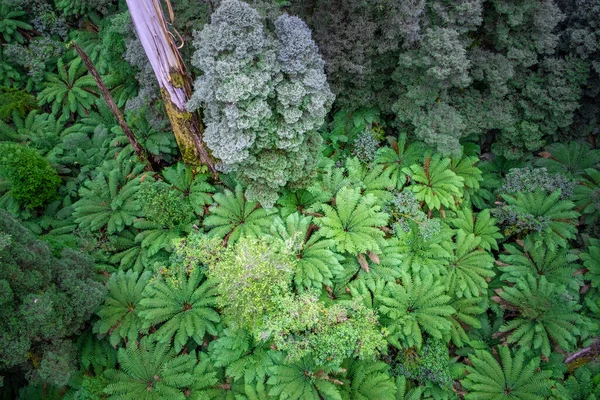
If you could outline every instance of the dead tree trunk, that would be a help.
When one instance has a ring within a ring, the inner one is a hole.
[[[77,43],[72,42],[72,45],[86,66],[91,75],[95,81],[105,101],[133,148],[140,162],[146,163],[147,168],[149,171],[153,171],[153,167],[150,161],[146,156],[143,148],[127,124],[115,101],[94,65],[85,52]]]
[[[186,104],[191,94],[191,82],[180,54],[172,39],[172,35],[168,30],[163,11],[159,0],[127,0],[127,4],[138,36],[157,78],[163,100],[182,156],[185,163],[191,165],[205,164],[213,174],[216,174],[214,162],[202,139],[203,127],[196,113],[191,113],[186,110]]]

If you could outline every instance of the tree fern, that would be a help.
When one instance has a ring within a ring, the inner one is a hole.
[[[217,340],[212,341],[209,346],[209,354],[211,358],[211,362],[217,367],[225,367],[227,376],[231,377],[236,380],[241,380],[246,383],[259,382],[263,381],[269,372],[268,368],[272,365],[272,361],[268,355],[269,345],[262,345],[254,340],[252,336],[247,331],[240,329],[235,330],[231,328],[225,328]]]
[[[90,231],[97,231],[106,229],[109,234],[119,232],[131,225],[140,214],[141,206],[136,199],[136,195],[141,179],[140,175],[145,165],[131,162],[115,160],[105,162],[92,180],[86,181],[80,189],[80,199],[75,203],[73,215],[80,228]]]
[[[421,400],[422,398],[425,387],[421,386],[414,387],[410,387],[410,381],[406,377],[402,375],[398,375],[395,382],[396,386],[396,393],[395,400]]]
[[[499,228],[495,224],[497,219],[491,218],[489,209],[485,209],[475,215],[470,207],[467,207],[456,211],[456,217],[448,220],[450,225],[457,229],[461,229],[468,234],[472,234],[481,239],[479,246],[485,250],[491,251],[491,249],[498,250],[498,246],[497,241],[503,238]]]
[[[448,304],[456,311],[452,316],[452,327],[450,333],[450,337],[455,346],[462,347],[466,345],[470,340],[468,333],[472,328],[477,329],[481,328],[481,323],[478,317],[487,310],[482,304],[484,302],[479,298],[455,298]]]
[[[343,399],[348,400],[395,400],[396,387],[393,379],[389,371],[390,367],[386,363],[378,361],[364,361],[347,359],[342,366],[346,371],[344,382],[341,394]]]
[[[506,322],[498,331],[503,332],[509,332],[508,343],[518,343],[522,348],[538,350],[547,357],[551,351],[551,342],[555,343],[564,350],[568,351],[572,349],[579,337],[585,334],[585,318],[577,312],[581,307],[574,298],[564,291],[564,287],[551,283],[543,276],[538,279],[529,274],[526,278],[522,278],[512,287],[505,287],[499,295],[501,305],[508,309],[518,311],[518,316]]]
[[[267,210],[263,208],[256,202],[250,202],[245,200],[242,187],[239,184],[235,189],[235,193],[227,189],[222,193],[215,193],[214,198],[215,203],[210,208],[210,214],[204,219],[204,225],[209,229],[209,235],[224,238],[230,243],[234,243],[242,236],[252,236],[256,237],[261,236],[272,222],[271,215],[278,211],[274,208]]]
[[[132,342],[125,348],[120,348],[118,354],[119,370],[109,369],[104,374],[111,382],[104,390],[110,400],[160,400],[165,399],[182,400],[186,398],[183,389],[192,385],[195,379],[193,374],[196,363],[196,357],[191,354],[177,356],[168,343],[154,343],[147,336],[138,343]]]
[[[146,259],[145,254],[142,250],[140,245],[135,240],[136,234],[129,229],[125,229],[117,234],[110,235],[108,240],[111,251],[107,261],[123,270],[134,269],[137,273],[143,270],[149,260]]]
[[[454,209],[463,195],[464,179],[451,170],[451,158],[442,158],[437,154],[432,157],[427,157],[422,165],[418,164],[414,164],[402,170],[411,178],[411,184],[408,188],[415,193],[416,198],[426,204],[429,210],[438,210],[443,206],[450,209]]]
[[[339,191],[347,186],[352,184],[351,180],[348,177],[346,168],[340,167],[335,167],[336,164],[331,159],[324,159],[321,172],[316,179],[307,189],[307,191],[323,200],[320,202],[326,202],[336,197]]]
[[[600,150],[596,149],[592,149],[588,143],[573,142],[567,143],[554,143],[546,147],[544,152],[540,154],[542,157],[535,160],[536,165],[544,167],[551,173],[561,173],[571,178],[576,178],[584,174],[584,171],[589,168],[596,168],[600,162]]]
[[[549,395],[552,384],[551,371],[539,371],[539,358],[526,359],[524,351],[519,351],[513,356],[509,348],[505,346],[498,346],[498,350],[500,362],[491,354],[487,351],[478,351],[469,358],[473,366],[467,366],[468,375],[461,382],[463,386],[468,392],[464,399],[473,400],[486,398],[493,399],[538,400],[543,400]]]
[[[570,376],[562,382],[556,384],[552,391],[553,399],[560,400],[597,400],[600,396],[600,385],[595,380],[590,370],[584,366],[575,370],[574,374]]]
[[[348,172],[348,177],[351,181],[353,186],[357,186],[361,188],[363,195],[371,194],[377,198],[377,205],[381,206],[392,199],[392,193],[390,190],[394,188],[395,183],[390,177],[390,171],[385,169],[383,165],[377,165],[369,167],[363,164],[355,157],[346,160],[345,165]]]
[[[566,249],[558,249],[554,250],[548,249],[542,246],[536,246],[534,239],[530,235],[522,242],[522,247],[511,244],[504,245],[505,252],[499,255],[501,262],[499,268],[503,273],[500,278],[501,280],[515,283],[518,279],[526,277],[529,273],[539,277],[544,276],[551,283],[556,283],[568,287],[573,290],[578,291],[581,284],[581,276],[572,276],[579,266],[576,262],[578,259],[577,255]]]
[[[151,276],[150,272],[147,271],[141,274],[131,271],[126,272],[122,271],[112,275],[107,284],[108,291],[106,300],[97,312],[101,319],[94,324],[94,332],[102,334],[108,334],[110,342],[115,347],[123,338],[130,342],[135,342],[138,338],[139,333],[146,333],[147,329],[143,328],[143,321],[139,315],[140,310],[143,290]]]
[[[585,279],[591,281],[591,285],[592,287],[600,289],[600,239],[590,239],[588,247],[586,252],[582,252],[580,256],[587,271],[585,274]]]
[[[380,206],[375,206],[376,198],[372,195],[361,196],[360,189],[345,187],[339,191],[335,198],[335,207],[327,205],[322,206],[325,216],[315,221],[321,228],[318,233],[324,237],[334,240],[337,252],[347,252],[354,255],[368,252],[381,253],[376,237],[383,237],[384,232],[378,228],[386,226],[388,215],[380,211]]]
[[[453,256],[452,241],[453,232],[446,224],[437,219],[428,220],[428,224],[433,227],[434,222],[438,229],[427,229],[427,232],[421,232],[419,225],[412,221],[408,222],[409,227],[408,232],[400,229],[396,230],[396,234],[399,239],[398,253],[402,261],[402,267],[415,274],[419,274],[422,270],[437,275],[444,273],[450,260]]]
[[[400,189],[407,183],[407,176],[403,169],[417,163],[421,158],[424,151],[424,145],[419,142],[413,142],[408,144],[406,133],[403,133],[397,138],[388,137],[389,147],[382,147],[376,151],[374,163],[376,164],[383,165],[390,174],[390,178],[395,184],[395,189]]]
[[[514,196],[502,195],[507,204],[499,209],[496,214],[506,228],[505,233],[509,235],[514,233],[531,234],[537,246],[547,246],[550,250],[559,247],[568,247],[568,241],[575,238],[577,231],[576,227],[578,214],[574,209],[574,203],[566,200],[559,200],[561,191],[556,191],[548,196],[540,191],[530,193],[517,192]]]
[[[214,367],[210,359],[206,353],[200,353],[198,358],[199,358],[197,365],[193,368],[193,383],[184,390],[185,398],[199,399],[203,399],[207,398],[209,392],[218,381]]]
[[[163,169],[162,174],[166,182],[179,191],[188,199],[193,208],[195,213],[199,215],[203,215],[205,206],[212,204],[212,193],[216,190],[213,186],[207,182],[210,174],[204,174],[196,173],[194,169],[186,166],[182,163],[179,163],[174,166]]]
[[[62,157],[62,149],[60,146],[61,136],[64,132],[64,125],[62,121],[56,119],[54,115],[45,113],[40,113],[39,110],[33,110],[23,117],[13,114],[13,123],[12,134],[9,134],[20,141],[29,142],[31,147],[35,147],[39,152],[49,158],[52,163],[56,163],[58,157]],[[0,123],[0,138],[4,132],[2,130],[2,123]]]
[[[450,316],[456,311],[449,304],[451,298],[445,294],[443,283],[439,280],[434,280],[432,274],[426,274],[424,278],[418,276],[414,278],[407,274],[402,277],[402,284],[391,283],[387,285],[382,295],[378,296],[379,305],[377,310],[387,318],[380,320],[389,332],[388,341],[397,348],[410,347],[414,346],[418,348],[422,346],[424,333],[440,339],[451,330],[452,324]]]
[[[106,368],[115,368],[117,361],[117,351],[105,340],[100,340],[89,330],[85,332],[77,339],[78,350],[81,368],[87,371],[92,370],[96,375],[100,375]]]
[[[89,110],[97,99],[96,86],[93,78],[89,75],[84,75],[85,70],[82,66],[82,61],[78,58],[74,60],[66,67],[64,61],[61,57],[57,63],[58,75],[52,74],[46,74],[46,87],[38,95],[37,99],[40,105],[51,104],[52,114],[57,115],[61,112],[65,112],[68,114],[64,114],[67,118],[76,113],[82,117],[86,115],[87,110]]]
[[[213,283],[203,279],[201,268],[195,268],[191,271],[186,271],[182,268],[171,268],[176,270],[172,276],[161,277],[149,283],[142,293],[143,297],[138,304],[144,309],[139,312],[139,317],[144,320],[143,328],[147,329],[153,326],[158,329],[151,336],[160,343],[171,343],[172,339],[175,351],[179,353],[190,337],[198,344],[202,344],[205,333],[217,335],[217,329],[216,325],[220,320],[218,313],[213,309],[216,304],[216,291]],[[163,274],[167,274],[171,271],[163,271]]]
[[[298,212],[305,213],[314,206],[318,204],[328,202],[331,197],[326,193],[315,191],[310,191],[306,189],[301,189],[297,190],[284,190],[282,196],[278,199],[277,204],[281,218],[285,218],[292,213]]]
[[[296,363],[290,364],[284,364],[285,355],[279,352],[273,356],[275,361],[274,365],[270,369],[270,376],[266,382],[270,387],[269,394],[272,398],[285,399],[295,399],[310,400],[314,399],[335,400],[342,400],[339,388],[343,383],[333,375],[336,371],[329,368],[317,366],[310,357],[306,357]]]
[[[495,275],[492,270],[494,259],[492,255],[488,252],[479,248],[481,238],[477,237],[472,233],[468,234],[462,230],[458,230],[456,237],[456,245],[453,256],[449,261],[446,274],[444,278],[448,287],[452,289],[455,296],[459,297],[479,297],[487,288],[487,279]]]
[[[141,247],[142,253],[142,257],[148,258],[153,256],[163,249],[170,252],[173,248],[173,241],[184,236],[189,233],[192,227],[166,227],[158,223],[141,219],[137,219],[132,226],[140,231],[135,237],[135,242]]]
[[[2,4],[0,7],[0,33],[6,43],[18,43],[22,44],[26,41],[23,36],[22,31],[30,30],[34,29],[31,25],[20,19],[27,13],[9,4]]]
[[[357,257],[349,257],[342,263],[344,270],[339,276],[339,280],[363,279],[368,275],[375,276],[387,281],[391,281],[400,277],[403,267],[401,255],[398,250],[398,239],[392,237],[388,239],[378,238],[379,246],[381,250],[380,254],[369,253],[366,255],[361,254]]]
[[[600,169],[586,169],[582,175],[580,184],[575,187],[573,197],[576,207],[586,218],[586,223],[591,225],[600,221]]]
[[[294,253],[298,260],[294,270],[294,283],[298,289],[309,289],[313,288],[319,290],[325,285],[331,286],[333,277],[341,273],[343,269],[339,262],[344,258],[330,250],[335,247],[335,242],[331,239],[325,239],[313,233],[312,217],[304,217],[297,213],[292,213],[283,221],[280,217],[276,218],[271,228],[272,234],[282,240]]]
[[[464,185],[463,196],[470,206],[470,197],[478,192],[480,188],[480,183],[483,179],[482,176],[482,172],[476,165],[479,161],[479,157],[475,156],[464,156],[460,158],[453,158],[450,164],[450,169],[459,177],[463,179]]]

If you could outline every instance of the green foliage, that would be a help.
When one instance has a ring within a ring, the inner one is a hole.
[[[200,268],[195,268],[189,272],[180,267],[173,267],[168,270],[162,270],[161,275],[147,285],[142,294],[143,298],[139,302],[141,309],[139,316],[144,322],[142,327],[146,330],[151,327],[155,327],[156,331],[152,333],[152,338],[160,343],[173,343],[175,352],[180,352],[182,348],[187,342],[189,338],[193,338],[198,344],[202,343],[205,332],[217,336],[216,325],[220,319],[218,314],[213,308],[216,303],[216,291],[213,284],[204,279]]]
[[[538,246],[543,245],[554,251],[557,247],[568,247],[568,241],[575,238],[578,213],[572,209],[576,206],[573,202],[559,199],[561,195],[560,191],[556,191],[548,196],[539,192],[527,193],[519,192],[513,195],[501,195],[507,204],[495,210],[495,215],[498,219],[499,223],[505,227],[505,235],[519,234],[532,236]]]
[[[552,389],[552,393],[553,397],[559,400],[594,400],[600,397],[600,385],[595,381],[591,371],[585,367],[581,367],[576,370],[575,371],[574,375],[571,375],[561,383],[557,382],[556,387]]]
[[[561,199],[567,199],[571,197],[574,189],[575,183],[562,174],[551,174],[544,168],[536,168],[526,167],[524,168],[512,168],[506,175],[504,185],[498,190],[502,193],[534,192],[536,191],[545,192],[549,194],[557,190],[561,190]]]
[[[318,162],[321,137],[317,134],[334,99],[324,72],[324,63],[311,36],[311,31],[300,18],[284,14],[265,26],[257,11],[243,1],[231,0],[221,3],[211,16],[211,20],[195,37],[195,52],[191,62],[204,73],[195,83],[195,90],[188,104],[189,110],[204,109],[205,128],[203,139],[216,158],[220,159],[224,168],[236,171],[241,181],[247,184],[246,196],[252,201],[258,201],[266,208],[272,208],[278,197],[278,191],[287,185],[294,187],[305,186],[313,175]]]
[[[518,280],[514,287],[504,287],[499,296],[501,305],[507,309],[517,311],[518,315],[504,324],[498,331],[503,332],[509,332],[508,343],[518,343],[522,348],[538,350],[545,356],[551,355],[551,341],[567,351],[572,350],[579,337],[586,335],[586,319],[577,312],[581,307],[577,302],[577,298],[571,295],[561,286],[549,282],[544,275],[537,279],[530,274]]]
[[[218,261],[209,264],[208,277],[217,284],[217,291],[219,295],[218,304],[223,310],[223,314],[228,321],[235,326],[252,330],[260,326],[276,307],[277,303],[275,296],[285,294],[289,289],[295,265],[295,260],[290,251],[284,244],[268,237],[257,239],[246,237],[225,249],[221,250]]]
[[[107,284],[108,293],[106,299],[97,312],[101,319],[94,324],[94,332],[108,335],[111,345],[116,346],[123,339],[130,343],[136,342],[140,333],[146,333],[148,329],[143,327],[144,321],[140,316],[140,312],[142,308],[140,302],[144,298],[143,291],[152,275],[147,271],[141,274],[131,270],[126,272],[120,271],[112,275]]]
[[[24,43],[25,39],[22,33],[22,31],[32,30],[34,28],[31,25],[21,20],[21,17],[25,16],[26,12],[14,7],[9,4],[0,4],[0,33],[6,43]]]
[[[588,168],[596,168],[600,162],[600,150],[596,149],[592,149],[590,145],[586,143],[572,142],[567,143],[554,143],[545,147],[542,159],[536,157],[535,164],[544,167],[551,173],[558,174],[563,174],[571,178],[581,177]]]
[[[452,258],[452,249],[450,244],[452,240],[453,232],[446,224],[437,219],[433,219],[429,220],[425,218],[420,224],[410,219],[404,229],[396,229],[395,233],[399,240],[399,256],[402,261],[402,266],[416,275],[424,271],[432,274],[439,275],[445,271],[450,259]]]
[[[356,109],[343,109],[336,112],[333,116],[329,129],[323,133],[326,148],[325,153],[326,156],[338,159],[348,156],[352,148],[351,144],[355,143],[356,139],[365,132],[373,137],[373,125],[377,126],[381,123],[379,110],[373,107],[363,107]],[[373,152],[369,150],[369,155]]]
[[[414,192],[417,200],[425,202],[429,210],[438,210],[443,206],[450,209],[454,209],[459,202],[463,195],[464,178],[458,175],[450,169],[451,158],[442,158],[438,154],[431,157],[427,156],[423,164],[414,164],[402,170],[411,178],[411,184],[408,188]]]
[[[58,62],[58,75],[49,73],[46,76],[46,80],[45,89],[38,94],[37,99],[40,106],[50,103],[53,115],[61,115],[68,118],[75,113],[81,117],[85,116],[97,99],[96,87],[95,82],[90,75],[84,75],[85,68],[79,58],[74,60],[67,67],[61,57]]]
[[[467,366],[468,375],[460,382],[468,391],[465,399],[479,399],[483,397],[499,399],[543,400],[549,393],[553,382],[550,378],[551,371],[539,371],[539,358],[527,359],[523,350],[517,351],[513,356],[510,349],[505,346],[498,346],[499,362],[489,351],[478,351],[469,358],[473,366]]]
[[[299,290],[312,289],[321,289],[323,285],[332,286],[332,279],[343,271],[340,261],[344,258],[330,250],[336,246],[334,240],[324,238],[314,232],[313,218],[302,216],[298,213],[292,213],[284,220],[276,218],[271,228],[272,234],[283,241],[293,252],[298,260],[295,267],[293,280],[295,285]]]
[[[393,137],[388,137],[389,147],[385,146],[378,149],[375,155],[374,164],[383,164],[390,173],[391,178],[395,183],[396,189],[400,189],[407,183],[407,174],[402,170],[415,164],[421,159],[424,152],[424,147],[421,142],[416,142],[408,143],[407,136],[404,132],[399,135],[397,139]]]
[[[9,181],[10,185],[9,195],[20,204],[28,208],[40,207],[44,205],[55,197],[61,180],[57,172],[46,159],[39,155],[39,153],[33,149],[16,144],[8,143],[0,143],[0,178],[3,177]]]
[[[179,225],[190,223],[193,217],[193,211],[191,205],[185,201],[183,194],[177,190],[172,190],[170,185],[162,181],[146,180],[140,184],[137,193],[138,200],[141,205],[143,215],[151,221],[155,222],[159,225],[172,229]]]
[[[389,283],[383,293],[376,297],[380,304],[378,308],[379,312],[386,317],[380,320],[389,333],[388,341],[397,348],[414,347],[420,348],[423,343],[423,336],[425,332],[433,337],[442,339],[445,334],[449,333],[452,325],[449,317],[456,311],[448,304],[451,298],[445,294],[443,283],[439,280],[434,280],[433,275],[427,273],[424,278],[418,276],[412,277],[407,274],[402,277],[402,284]]]
[[[37,108],[37,104],[35,97],[23,90],[17,90],[13,88],[4,87],[0,87],[0,121],[9,122],[13,119],[13,114],[22,117],[27,114],[27,112]]]
[[[263,208],[256,202],[247,201],[243,194],[243,188],[238,184],[235,189],[235,193],[226,188],[223,193],[216,193],[214,196],[215,203],[209,208],[209,214],[204,221],[204,226],[210,229],[208,235],[224,238],[226,242],[233,244],[243,236],[250,236],[259,237],[273,221],[270,217],[276,210],[267,210]]]
[[[450,371],[450,358],[448,353],[448,349],[445,343],[439,339],[430,338],[416,354],[411,348],[397,354],[399,359],[397,365],[398,373],[418,382],[421,386],[430,386],[435,385],[443,389],[447,389],[451,386],[452,378]]]
[[[329,400],[341,400],[342,398],[338,388],[344,383],[335,378],[335,370],[331,368],[321,367],[316,364],[309,358],[305,358],[292,364],[284,364],[284,353],[277,353],[274,355],[275,363],[270,369],[270,376],[266,382],[270,386],[269,395],[274,398],[283,399],[295,398],[296,399],[312,399],[321,398]]]
[[[340,365],[344,359],[351,357],[363,360],[374,359],[385,347],[386,343],[378,323],[375,311],[357,302],[350,302],[346,304],[337,303],[328,307],[323,302],[319,302],[317,296],[308,293],[296,296],[279,296],[276,301],[276,308],[261,326],[257,334],[259,340],[271,340],[278,350],[285,351],[287,355],[286,361],[292,363],[297,362],[304,358],[309,358],[318,365]]]
[[[337,251],[353,254],[370,252],[381,253],[376,237],[383,237],[384,233],[379,228],[386,225],[388,215],[380,211],[380,207],[375,205],[376,199],[372,194],[362,196],[359,189],[345,187],[338,192],[335,198],[335,208],[326,204],[320,206],[326,215],[315,222],[320,226],[319,235],[335,241]]]
[[[124,399],[131,400],[172,399],[177,400],[186,398],[183,389],[192,385],[195,379],[193,374],[196,358],[191,354],[177,356],[168,343],[154,343],[148,338],[144,338],[137,344],[134,340],[125,348],[120,348],[118,352],[119,370],[110,369],[105,372],[105,376],[110,382],[104,390],[110,400]]]
[[[141,205],[136,196],[142,178],[140,174],[144,168],[143,164],[137,163],[133,160],[118,159],[114,161],[106,161],[97,169],[94,177],[90,180],[85,181],[79,190],[80,198],[74,205],[73,216],[81,229],[92,231],[105,230],[110,234],[123,231],[127,226],[131,226],[136,218],[141,215]]]
[[[581,184],[575,187],[573,198],[577,208],[586,218],[586,222],[590,224],[590,225],[600,220],[600,170],[590,168],[585,170],[582,176]]]
[[[117,361],[117,351],[105,340],[98,340],[97,336],[90,331],[92,330],[87,330],[77,339],[78,351],[80,359],[80,364],[83,370],[88,371],[92,370],[97,375],[101,375],[104,370],[108,368],[115,368]]]
[[[225,328],[217,340],[211,341],[209,348],[209,355],[214,366],[219,367],[225,367],[226,375],[231,377],[237,381],[247,383],[251,383],[256,381],[263,382],[268,373],[268,368],[272,365],[272,361],[269,356],[268,347],[254,340],[251,334],[244,330],[240,329]]]
[[[580,254],[580,256],[587,271],[585,275],[586,280],[592,281],[591,282],[592,287],[596,288],[600,288],[600,240],[596,239],[590,239],[590,242],[586,252]]]
[[[0,369],[5,370],[18,368],[27,373],[29,380],[36,382],[46,381],[62,387],[75,371],[75,349],[69,338],[77,334],[105,296],[105,287],[95,280],[94,267],[92,260],[70,249],[65,249],[58,258],[54,256],[46,243],[39,240],[13,217],[4,211],[0,211],[0,234],[3,242],[0,249],[0,322]]]
[[[348,359],[342,366],[346,370],[346,374],[342,388],[342,399],[347,400],[367,400],[371,399],[390,400],[395,400],[396,388],[393,379],[390,374],[389,367],[386,363],[378,361],[367,361]]]
[[[450,225],[457,229],[464,231],[467,234],[473,234],[475,237],[480,239],[479,246],[485,250],[490,251],[493,249],[498,251],[498,246],[497,241],[503,237],[499,229],[496,225],[496,219],[491,217],[489,209],[485,209],[475,215],[470,208],[464,208],[461,210],[456,210],[456,217],[449,220]]]
[[[478,247],[482,239],[472,234],[467,234],[462,230],[458,230],[456,237],[456,248],[448,266],[447,272],[444,278],[448,287],[453,291],[456,297],[478,298],[487,288],[487,280],[495,275],[492,269],[494,260],[493,256],[488,252]]]
[[[581,281],[574,273],[580,266],[576,263],[579,257],[566,249],[558,249],[554,250],[541,246],[537,246],[533,238],[528,235],[519,247],[508,243],[504,247],[505,253],[500,255],[501,264],[500,269],[503,273],[499,279],[514,283],[520,278],[524,278],[529,274],[539,277],[544,276],[549,282],[559,284],[578,292]]]

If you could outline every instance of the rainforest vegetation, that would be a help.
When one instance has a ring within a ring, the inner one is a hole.
[[[360,400],[439,399],[600,400],[600,0],[123,0],[0,0],[0,399],[129,400],[243,399]]]

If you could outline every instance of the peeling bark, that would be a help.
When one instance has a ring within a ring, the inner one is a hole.
[[[191,82],[184,63],[178,50],[173,42],[171,34],[168,30],[164,14],[159,0],[127,0],[127,4],[138,36],[156,76],[177,143],[185,163],[191,165],[205,164],[215,176],[216,172],[213,160],[202,139],[203,127],[196,113],[191,113],[185,108],[192,91]]]

